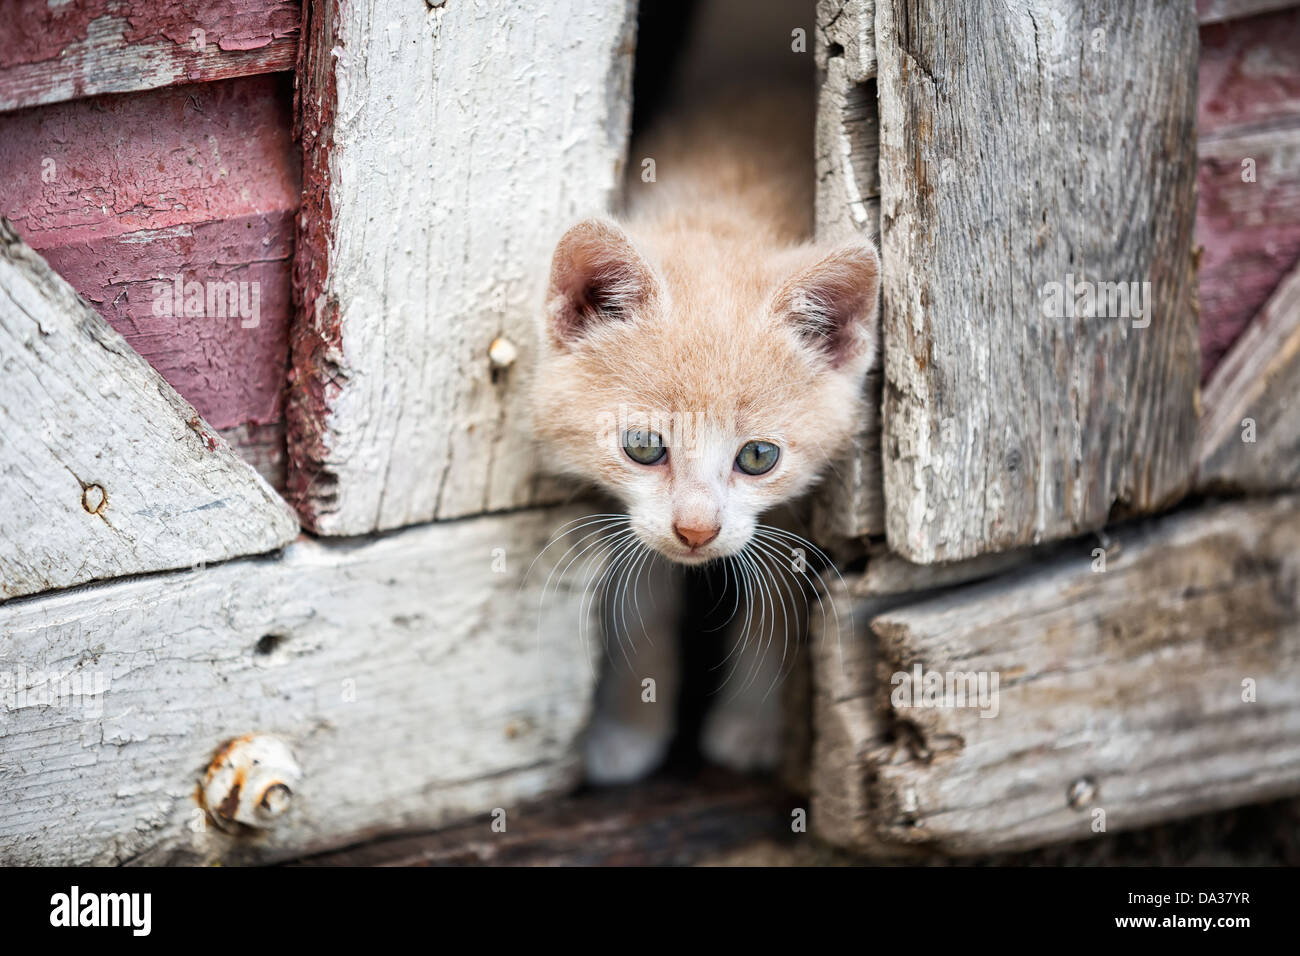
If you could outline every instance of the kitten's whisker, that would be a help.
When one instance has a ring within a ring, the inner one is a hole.
[[[767,539],[784,547],[788,547],[791,540],[810,548],[820,557],[839,582],[842,590],[848,588],[834,563],[822,549],[798,534],[768,525],[760,525],[756,534],[765,535]],[[843,649],[844,643],[839,612],[832,592],[817,569],[810,562],[805,564],[806,569],[816,578],[820,588],[816,590],[824,624],[826,617],[821,592],[825,592],[825,596],[830,605],[834,620],[837,650],[841,668],[843,667]],[[849,639],[852,640],[854,630],[852,613],[848,617]],[[823,629],[823,640],[826,633]]]
[[[632,665],[624,645],[624,636],[631,644],[631,638],[626,619],[626,600],[625,581],[639,555],[640,542],[633,536],[612,564],[604,578],[604,601],[609,602],[608,619],[609,628],[615,629],[615,635],[630,670]],[[615,627],[615,615],[622,621],[623,633],[618,633]],[[610,595],[609,584],[614,581],[614,593]]]
[[[612,630],[625,661],[631,670],[632,665],[617,629],[613,627],[614,609],[606,604],[605,597],[608,590],[608,583],[625,556],[638,544],[635,535],[629,530],[623,530],[617,540],[617,543],[599,569],[601,586],[599,592],[602,598],[600,617],[604,626],[603,644],[611,665],[614,663],[609,653],[608,638]],[[584,584],[584,592],[579,609],[581,615],[585,604],[589,614],[598,592],[591,584],[595,576],[591,575]],[[586,618],[585,614],[581,618],[585,625]]]
[[[602,516],[591,516],[566,523],[571,525],[578,521],[585,522],[576,528],[570,528],[566,535],[594,525],[599,526],[593,531],[589,531],[567,549],[555,563],[545,581],[539,596],[537,618],[537,645],[540,652],[542,637],[542,616],[553,579],[558,589],[573,562],[593,545],[586,547],[565,564],[566,558],[590,538],[597,538],[593,544],[599,544],[602,537],[617,529],[618,524],[630,521],[630,516],[606,515]],[[543,550],[542,554],[560,540],[564,535],[555,537]],[[594,673],[594,665],[587,654],[588,662]],[[534,560],[533,565],[542,557],[540,553]],[[558,571],[559,579],[554,578]],[[531,573],[532,564],[527,573]]]
[[[824,626],[829,620],[826,610],[826,601],[830,601],[832,613],[835,617],[838,635],[838,611],[828,587],[817,570],[810,563],[805,563],[804,571],[800,572],[803,576],[803,585],[809,589],[818,602],[819,610]],[[764,541],[769,547],[774,547],[780,550],[788,550],[788,543],[783,539],[761,535],[756,535],[756,540]],[[808,578],[809,573],[818,581],[816,586]],[[825,592],[825,600],[822,599]]]
[[[776,607],[774,590],[770,579],[771,573],[765,562],[761,561],[759,553],[753,552],[746,548],[744,553],[754,568],[761,590],[762,612],[767,621],[768,627],[766,639],[760,634],[754,658],[744,683],[737,692],[738,696],[750,687],[757,678],[775,637],[775,625]]]
[[[789,611],[786,616],[786,626],[784,630],[782,658],[776,675],[764,695],[764,699],[787,677],[786,662],[789,654],[791,618],[795,618],[796,632],[795,638],[797,643],[800,630],[806,619],[806,614],[801,616],[790,580],[797,572],[787,565],[784,556],[758,536],[751,541],[757,552],[765,554],[782,572],[782,582],[786,591],[782,598],[783,611],[785,611],[785,595],[789,595],[790,601]],[[799,592],[803,600],[803,611],[807,611],[807,594],[802,581]]]
[[[801,535],[768,525],[759,525],[756,534],[763,534],[771,541],[775,535],[779,540],[773,542],[789,548],[788,541],[793,541],[802,547],[806,547],[824,562],[826,566],[835,576],[843,589],[847,587],[835,564],[822,549]],[[836,619],[837,635],[839,631],[839,618],[837,609],[829,588],[821,575],[811,563],[807,562],[805,566],[816,578],[826,592]],[[852,627],[850,621],[850,636],[852,636]]]
[[[648,634],[639,604],[639,583],[642,573],[648,567],[651,573],[647,580],[653,603],[653,571],[654,561],[657,556],[656,552],[647,547],[643,551],[641,558],[638,563],[634,579],[631,586],[634,608],[641,631],[642,637],[650,648],[654,647],[653,641]]]
[[[595,537],[594,541],[584,547],[564,564],[559,580],[563,580],[572,565],[586,554],[594,549],[594,553],[589,557],[582,573],[583,584],[579,592],[579,636],[588,659],[592,666],[586,632],[587,617],[590,611],[584,612],[585,598],[591,580],[595,573],[603,568],[603,557],[613,550],[629,531],[616,527],[602,529],[584,536],[582,541]],[[573,545],[570,550],[574,550],[579,545]],[[571,552],[566,551],[566,556]]]
[[[624,514],[603,513],[582,516],[564,523],[551,535],[550,539],[530,564],[519,586],[521,591],[538,561],[556,544],[572,533],[581,529],[569,527],[581,522],[583,527],[592,524],[600,524],[615,523],[609,519],[620,521],[630,521],[630,515]]]

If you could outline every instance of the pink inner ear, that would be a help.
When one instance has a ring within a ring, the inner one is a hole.
[[[783,308],[801,338],[828,356],[833,367],[837,368],[871,350],[873,344],[879,276],[877,255],[869,245],[854,245],[834,252],[794,279],[782,291]]]
[[[579,338],[597,323],[629,319],[632,309],[646,301],[650,286],[649,271],[624,234],[616,226],[597,220],[590,220],[573,227],[560,242],[553,259],[549,307],[554,334],[558,342],[566,344]]]

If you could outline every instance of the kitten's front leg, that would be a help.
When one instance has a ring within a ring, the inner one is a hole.
[[[676,729],[676,708],[680,682],[679,633],[683,582],[664,559],[657,556],[649,560],[638,578],[621,591],[616,582],[609,587],[602,615],[606,648],[593,716],[585,741],[587,779],[596,784],[614,784],[635,781],[655,770],[666,755]]]

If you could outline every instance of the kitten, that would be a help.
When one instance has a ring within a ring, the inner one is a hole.
[[[665,606],[665,561],[643,561],[646,550],[683,566],[729,559],[753,570],[789,556],[793,539],[763,528],[760,515],[806,492],[850,441],[861,418],[862,380],[876,358],[878,259],[866,238],[830,247],[810,242],[812,199],[810,95],[748,92],[699,106],[632,150],[630,204],[624,220],[588,219],[567,229],[554,251],[540,327],[539,357],[532,393],[536,433],[547,448],[546,463],[556,471],[590,482],[622,502],[627,517],[598,519],[581,534],[607,537],[624,614],[605,613],[617,667],[606,668],[587,745],[588,776],[599,783],[634,779],[657,766],[671,740],[676,687],[675,612]],[[703,748],[709,759],[744,770],[772,767],[779,755],[781,732],[778,647],[801,622],[764,620],[731,636],[734,680],[746,686],[717,705],[705,722]],[[627,590],[653,590],[658,611],[627,627]],[[774,583],[765,601],[757,585],[749,592],[765,619],[790,612]],[[641,157],[654,158],[656,182],[640,183]],[[645,677],[656,680],[657,703],[642,702]]]

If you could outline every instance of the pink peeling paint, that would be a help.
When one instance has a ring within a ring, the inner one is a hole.
[[[164,3],[157,0],[78,0],[58,5],[45,0],[16,0],[16,8],[6,10],[6,42],[0,46],[0,69],[58,58],[68,46],[87,40],[94,22],[109,19],[122,21],[122,36],[128,44],[144,43],[162,38],[182,47],[191,44],[195,29],[204,30],[204,40],[226,50],[244,50],[267,46],[277,39],[296,35],[299,24],[299,4],[293,0],[182,0]]]
[[[1242,157],[1215,145],[1237,134],[1268,127],[1290,129],[1300,145],[1300,8],[1203,27],[1201,33],[1199,130],[1202,156],[1198,177],[1199,200],[1195,240],[1203,247],[1200,270],[1202,377],[1204,381],[1300,257],[1300,161],[1274,156],[1255,156],[1255,182],[1243,182]]]
[[[282,391],[287,363],[294,217],[299,201],[299,158],[291,137],[290,78],[265,76],[52,105],[0,116],[0,165],[7,173],[0,190],[0,207],[24,237],[216,428],[278,421],[282,416]],[[155,283],[179,275],[187,281],[258,283],[257,327],[238,317],[156,315]]]
[[[156,88],[179,83],[209,81],[292,69],[296,60],[300,10],[296,0],[186,0],[170,4],[155,0],[83,0],[61,4],[44,0],[16,0],[17,10],[7,10],[0,26],[0,111],[103,94]]]

